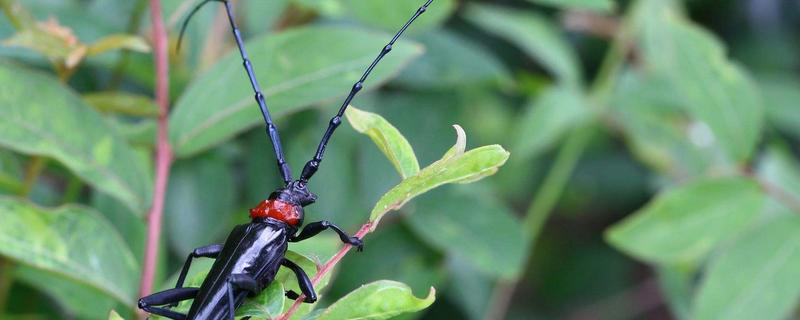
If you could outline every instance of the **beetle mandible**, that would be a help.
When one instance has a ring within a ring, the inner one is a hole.
[[[266,124],[266,130],[277,158],[277,163],[284,185],[250,211],[251,222],[234,227],[224,244],[215,244],[195,249],[189,255],[181,271],[175,288],[153,294],[140,299],[138,305],[143,311],[173,319],[234,319],[235,310],[243,303],[246,297],[256,295],[272,282],[280,266],[286,267],[294,271],[306,303],[313,303],[317,299],[312,283],[301,267],[284,257],[288,246],[288,242],[297,242],[314,236],[327,229],[331,229],[338,234],[342,242],[356,247],[360,252],[364,247],[361,239],[349,236],[337,226],[327,221],[322,221],[310,223],[297,232],[303,224],[305,207],[315,202],[318,197],[307,189],[307,182],[316,173],[323,158],[325,149],[334,131],[339,125],[346,109],[356,94],[363,88],[364,82],[381,59],[390,52],[395,42],[410,25],[426,10],[433,0],[427,0],[398,31],[356,82],[336,114],[330,121],[313,158],[306,163],[299,178],[294,181],[283,152],[278,131],[272,120],[234,18],[231,3],[227,0],[203,0],[189,14],[182,25],[178,46],[192,16],[204,5],[210,2],[220,2],[224,4],[228,19],[248,77],[255,93],[255,97]],[[183,284],[193,259],[201,257],[214,258],[215,262],[199,288],[184,288]],[[169,309],[179,302],[190,299],[194,299],[187,315]],[[290,290],[285,293],[288,298],[295,299],[300,295]]]

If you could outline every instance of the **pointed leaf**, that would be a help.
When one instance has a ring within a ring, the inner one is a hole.
[[[353,291],[333,304],[315,319],[318,320],[354,319],[371,320],[387,319],[405,313],[420,311],[431,305],[435,299],[435,289],[431,287],[427,297],[422,299],[416,298],[409,287],[403,283],[386,280],[381,280],[363,286]]]
[[[99,291],[130,307],[138,288],[139,268],[133,255],[124,242],[114,229],[99,213],[88,207],[72,205],[51,209],[44,209],[22,200],[0,196],[0,254],[19,263],[44,270]]]
[[[344,8],[344,12],[362,23],[379,28],[392,33],[396,32],[418,9],[422,5],[422,1],[414,0],[374,1],[351,0],[339,0]],[[441,0],[433,2],[422,16],[415,21],[408,31],[411,34],[424,31],[430,29],[443,22],[454,10],[456,6],[456,0]]]
[[[103,53],[107,51],[121,49],[126,49],[139,52],[150,52],[150,45],[142,38],[136,35],[120,34],[115,34],[108,36],[102,38],[88,47],[87,55],[91,56]]]
[[[540,4],[554,6],[563,9],[567,9],[588,10],[600,13],[607,13],[613,11],[617,4],[612,0],[528,0],[528,1]]]
[[[128,115],[148,117],[157,117],[159,113],[158,108],[153,99],[147,96],[119,91],[113,91],[111,92],[99,92],[84,94],[82,97],[86,103],[92,106],[99,111],[105,113],[114,113]]]
[[[350,106],[345,114],[349,122],[354,129],[359,132],[368,135],[381,151],[390,161],[403,179],[410,177],[418,173],[420,169],[417,159],[411,146],[399,131],[381,116],[377,114],[360,110],[354,107]]]
[[[554,87],[548,89],[541,94],[536,101],[530,104],[525,116],[520,121],[520,127],[516,140],[514,151],[519,157],[533,157],[546,150],[573,128],[589,117],[590,110],[586,105],[584,98],[579,91],[568,87]]]
[[[372,33],[353,28],[328,26],[322,27],[299,27],[277,34],[272,34],[248,41],[246,45],[272,116],[276,118],[318,102],[347,94],[369,64],[389,39],[390,35]],[[170,138],[177,155],[184,157],[199,152],[219,143],[263,121],[255,101],[238,52],[230,52],[226,57],[192,83],[178,100],[170,118]],[[374,89],[397,72],[414,57],[421,53],[421,48],[415,44],[401,41],[394,46],[392,51],[376,68],[365,85],[366,89]],[[347,45],[341,45],[343,39],[347,39]]]
[[[425,46],[425,51],[422,56],[410,64],[392,83],[399,83],[405,87],[424,90],[437,89],[447,89],[458,86],[462,87],[505,84],[511,82],[511,76],[508,70],[496,56],[484,46],[468,38],[446,30],[432,30],[419,35],[415,39]]]
[[[738,177],[721,178],[700,180],[662,193],[645,207],[606,231],[606,240],[619,249],[638,258],[652,263],[667,264],[692,264],[702,258],[721,241],[730,237],[747,225],[760,211],[765,201],[765,197],[759,186],[750,180]]]
[[[30,71],[7,62],[0,62],[0,82],[5,83],[0,88],[0,133],[0,145],[25,154],[42,155],[56,159],[92,186],[122,201],[135,213],[143,213],[150,203],[151,191],[151,176],[144,161],[135,152],[95,110],[88,106],[73,92],[55,79],[36,72]]]
[[[463,152],[463,144],[465,140],[459,139],[458,143],[440,160],[423,169],[417,174],[404,180],[390,190],[379,199],[372,211],[370,217],[374,228],[383,215],[392,210],[396,210],[413,198],[429,190],[447,183],[465,183],[472,182],[493,174],[505,163],[509,156],[508,152],[499,145],[489,145]]]
[[[111,310],[109,313],[108,320],[124,320],[124,318],[119,315],[115,310]]]
[[[744,235],[732,246],[710,262],[696,298],[693,319],[703,320],[708,319],[788,319],[800,300],[800,217],[793,215],[787,215],[758,227]]]
[[[488,5],[469,4],[464,15],[468,20],[489,32],[506,39],[516,45],[533,58],[538,60],[542,66],[550,71],[552,75],[567,85],[579,85],[582,78],[576,56],[556,27],[547,19],[529,11],[525,11]]]
[[[721,42],[709,32],[690,22],[679,14],[677,9],[665,7],[666,1],[645,1],[640,10],[639,25],[644,58],[648,66],[655,72],[665,77],[671,87],[665,90],[673,92],[682,99],[682,107],[696,119],[705,123],[711,130],[713,142],[721,147],[730,159],[740,162],[747,160],[753,152],[758,141],[764,117],[762,103],[756,87],[741,68],[726,57],[725,49]]]
[[[470,263],[485,274],[506,279],[514,279],[519,276],[526,254],[526,239],[521,223],[508,208],[498,201],[479,193],[460,189],[451,188],[420,197],[417,212],[406,216],[405,220],[421,238],[435,247]],[[484,234],[477,238],[476,234]]]

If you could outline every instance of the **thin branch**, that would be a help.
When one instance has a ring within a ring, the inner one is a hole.
[[[353,247],[346,243],[333,257],[320,268],[312,280],[312,285],[316,286],[325,275],[330,272],[349,251]],[[277,318],[277,320],[288,320],[297,310],[303,302],[305,295],[301,295],[294,301],[293,305],[284,314]],[[366,235],[372,231],[373,222],[368,222],[362,226],[355,236],[361,239]]]
[[[578,128],[574,129],[560,149],[548,174],[532,201],[523,222],[524,227],[529,236],[528,243],[528,249],[532,250],[544,224],[556,205],[567,184],[591,137],[594,127],[589,124]],[[493,291],[489,307],[486,314],[486,319],[504,319],[518,283],[518,281],[498,281]],[[530,260],[530,253],[529,253],[526,260]]]
[[[156,78],[155,99],[159,108],[158,129],[156,153],[156,172],[152,206],[147,216],[148,226],[143,271],[140,286],[140,296],[144,296],[152,292],[153,283],[158,252],[164,201],[172,157],[172,153],[168,138],[168,114],[169,94],[168,71],[168,36],[163,21],[160,0],[150,0],[152,23],[152,29],[153,53],[155,62]]]

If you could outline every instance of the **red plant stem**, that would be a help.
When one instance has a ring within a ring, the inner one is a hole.
[[[352,246],[346,243],[333,257],[320,268],[312,280],[312,285],[316,286],[322,278],[324,276],[332,270],[344,256],[348,253]],[[294,301],[293,305],[284,314],[277,318],[277,320],[288,320],[297,310],[305,298],[305,295],[301,295]],[[361,226],[363,227],[354,235],[362,240],[365,235],[371,232],[373,224],[371,221]]]
[[[168,138],[168,115],[169,93],[168,70],[168,36],[163,22],[160,1],[156,0],[150,0],[152,23],[153,54],[155,63],[156,77],[155,99],[159,107],[158,130],[156,152],[156,172],[152,206],[147,216],[148,224],[143,271],[140,287],[140,297],[150,294],[152,290],[156,264],[157,260],[165,195],[172,158],[172,153]]]

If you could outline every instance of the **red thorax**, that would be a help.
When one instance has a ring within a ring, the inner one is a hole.
[[[293,226],[297,225],[300,221],[301,217],[298,209],[295,205],[275,199],[276,200],[265,200],[260,203],[254,208],[250,209],[250,218],[265,218],[269,217],[286,223]]]

